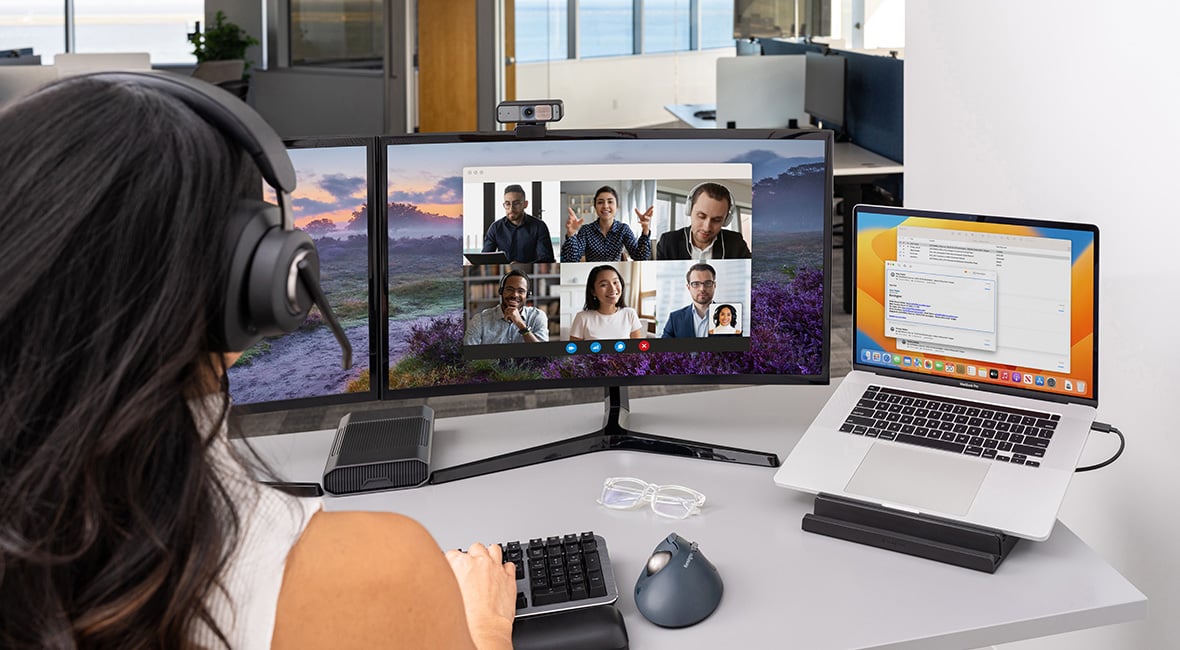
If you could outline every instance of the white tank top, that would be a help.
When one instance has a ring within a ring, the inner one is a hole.
[[[296,498],[256,482],[230,452],[226,422],[214,424],[221,409],[220,394],[191,403],[198,426],[218,426],[218,440],[210,449],[210,456],[239,512],[241,526],[239,541],[231,553],[221,582],[225,590],[214,588],[207,601],[212,616],[234,650],[269,649],[273,633],[277,602],[288,554],[303,532],[312,515],[323,506],[320,498]],[[222,647],[212,630],[198,622],[192,638],[201,647],[211,648]]]

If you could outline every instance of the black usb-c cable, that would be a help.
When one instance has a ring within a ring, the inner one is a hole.
[[[1116,427],[1102,422],[1094,422],[1090,428],[1094,431],[1098,431],[1104,433],[1110,433],[1112,432],[1118,436],[1120,441],[1119,447],[1111,457],[1097,464],[1076,468],[1074,472],[1083,472],[1095,470],[1103,468],[1111,464],[1120,457],[1124,450],[1126,442],[1125,437]]]

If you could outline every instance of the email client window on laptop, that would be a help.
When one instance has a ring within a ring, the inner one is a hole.
[[[854,210],[855,256],[854,367],[775,476],[778,485],[813,492],[825,492],[961,521],[1032,539],[1047,538],[1095,415],[1097,403],[1097,229],[1090,225],[861,205]]]

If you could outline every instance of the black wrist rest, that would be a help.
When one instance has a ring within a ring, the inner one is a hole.
[[[628,637],[623,617],[614,605],[603,605],[518,619],[513,624],[513,650],[625,650],[629,648]]]

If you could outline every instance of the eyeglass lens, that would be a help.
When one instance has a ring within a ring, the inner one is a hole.
[[[705,288],[714,288],[717,284],[713,281],[693,281],[689,283],[690,287],[694,289]]]

